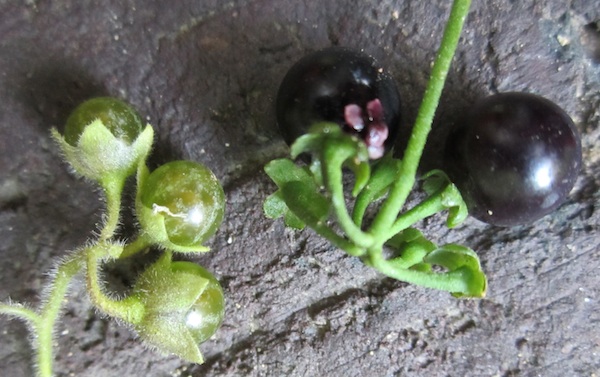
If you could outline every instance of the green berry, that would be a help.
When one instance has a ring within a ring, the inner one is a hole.
[[[140,115],[128,104],[120,100],[110,97],[98,97],[86,101],[79,105],[71,114],[67,120],[64,132],[64,138],[67,143],[73,146],[77,146],[80,137],[87,126],[97,119],[100,119],[104,125],[116,138],[124,141],[128,144],[132,144],[143,129],[143,124]]]
[[[215,233],[223,218],[225,197],[222,187],[212,171],[203,165],[190,161],[173,161],[161,166],[149,175],[140,189],[140,204],[144,207],[142,211],[138,211],[138,216],[142,227],[146,230],[150,237],[159,237],[155,231],[157,223],[163,222],[170,243],[180,246],[191,246],[200,244]],[[157,239],[157,243],[164,243],[162,239]]]
[[[197,344],[200,344],[209,339],[219,328],[223,319],[225,303],[223,291],[217,279],[209,272],[203,268],[191,262],[172,262],[171,267],[174,273],[181,272],[192,273],[200,276],[208,280],[208,284],[202,293],[185,315],[185,324]]]
[[[133,324],[141,339],[149,345],[163,352],[176,354],[183,359],[191,362],[202,363],[203,358],[198,345],[209,339],[219,328],[224,317],[225,303],[223,291],[219,283],[211,273],[197,264],[186,261],[180,261],[172,262],[172,252],[165,252],[162,257],[141,274],[133,289],[132,297],[144,305],[144,314],[140,321]]]

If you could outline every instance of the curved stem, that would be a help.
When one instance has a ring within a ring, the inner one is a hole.
[[[417,170],[439,101],[452,60],[458,43],[464,22],[468,14],[471,0],[455,0],[448,21],[437,56],[434,62],[429,82],[410,138],[401,163],[400,174],[403,179],[397,179],[391,189],[389,194],[376,217],[371,228],[371,232],[377,240],[386,241],[381,239],[388,229],[394,222],[405,202],[415,182]]]
[[[34,326],[38,324],[40,320],[40,316],[33,310],[23,306],[24,305],[9,303],[10,304],[0,303],[0,313],[5,315],[14,317],[22,320],[27,321]]]
[[[403,230],[416,223],[445,209],[446,208],[442,202],[443,201],[442,194],[442,190],[436,194],[428,198],[414,207],[399,216],[392,226],[384,233],[384,237],[388,240]]]
[[[113,237],[114,234],[117,229],[120,217],[121,201],[122,193],[124,185],[124,180],[112,178],[104,180],[101,185],[104,190],[106,197],[106,205],[105,222],[99,238],[100,241],[105,241]]]
[[[364,232],[360,227],[356,225],[354,221],[348,212],[344,198],[342,178],[342,166],[344,159],[335,148],[337,147],[330,145],[326,145],[322,165],[324,180],[328,190],[331,194],[332,205],[339,224],[348,238],[358,246],[365,248],[370,246],[373,242],[372,236]]]
[[[124,246],[122,253],[117,258],[122,259],[130,257],[148,248],[152,245],[152,241],[147,235],[147,234],[142,232],[131,242]]]
[[[144,306],[134,295],[121,300],[116,300],[109,297],[105,294],[101,286],[99,275],[99,262],[104,256],[114,254],[109,251],[104,250],[104,245],[97,245],[89,248],[87,252],[87,256],[86,260],[87,266],[87,280],[88,292],[95,306],[107,314],[131,324],[139,323],[142,319],[144,311]]]
[[[325,225],[318,223],[306,223],[320,235],[328,240],[335,246],[347,252],[349,255],[358,257],[365,254],[366,250],[358,246],[354,243],[340,236],[334,231]]]
[[[450,292],[456,294],[467,294],[472,293],[469,284],[470,272],[465,269],[456,269],[458,270],[442,273],[434,273],[415,270],[402,268],[398,268],[394,263],[386,260],[381,255],[381,253],[370,253],[370,258],[364,262],[389,277],[412,284],[424,287]]]
[[[46,302],[41,312],[39,320],[34,328],[37,333],[37,361],[38,373],[40,377],[52,377],[53,351],[52,338],[55,323],[58,317],[70,280],[82,269],[83,253],[79,252],[75,256],[59,265]]]

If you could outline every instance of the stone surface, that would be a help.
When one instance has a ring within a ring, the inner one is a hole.
[[[56,376],[458,376],[600,376],[600,248],[599,244],[600,106],[600,8],[591,0],[474,1],[436,120],[437,134],[476,98],[496,91],[533,91],[559,103],[574,119],[583,136],[584,168],[569,201],[554,214],[528,226],[507,229],[492,227],[470,220],[457,230],[447,231],[440,216],[420,224],[426,234],[441,242],[461,242],[478,251],[490,282],[486,299],[462,302],[445,294],[386,279],[309,232],[286,231],[281,222],[265,219],[261,212],[262,200],[275,189],[262,172],[264,163],[287,152],[276,130],[272,101],[280,80],[293,62],[307,52],[330,45],[343,45],[363,49],[377,58],[397,80],[406,108],[407,124],[414,120],[451,1],[301,1],[81,1],[0,1],[0,291],[0,299],[35,303],[55,260],[85,241],[101,219],[97,189],[71,175],[49,136],[50,127],[61,127],[73,106],[93,95],[112,95],[128,100],[156,127],[157,141],[151,164],[182,158],[205,162],[224,183],[228,204],[224,225],[210,243],[214,251],[195,259],[219,276],[227,295],[227,315],[220,333],[202,346],[207,363],[195,366],[141,347],[131,331],[93,311],[80,279],[73,284],[57,333]],[[31,354],[26,326],[0,317],[0,369],[5,377],[32,376]],[[440,141],[433,138],[423,165],[434,165]]]

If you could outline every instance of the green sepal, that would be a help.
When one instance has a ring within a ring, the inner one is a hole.
[[[468,209],[458,189],[450,180],[446,173],[440,170],[432,170],[424,175],[422,178],[424,181],[422,186],[425,192],[430,196],[439,195],[441,199],[441,203],[444,208],[448,209],[448,217],[446,223],[449,228],[455,227],[462,223],[468,216]]]
[[[159,260],[146,269],[139,277],[133,289],[145,305],[147,312],[156,312],[187,311],[199,297],[208,284],[208,280],[200,276],[190,273],[186,273],[181,271],[173,272],[171,268],[171,253],[164,253]]]
[[[204,358],[198,346],[184,324],[179,322],[171,322],[167,320],[159,313],[155,313],[146,317],[142,323],[134,327],[140,338],[150,346],[166,354],[174,354],[188,362],[200,364],[204,363]]]
[[[146,159],[151,149],[154,135],[152,127],[148,124],[131,145],[114,136],[99,118],[85,127],[78,141],[77,146],[73,146],[66,142],[63,136],[55,129],[50,130],[54,139],[60,148],[67,161],[79,175],[100,183],[115,179],[123,181],[130,175],[134,173],[139,162]]]
[[[163,254],[160,259],[142,273],[133,288],[133,295],[144,304],[144,318],[133,326],[143,341],[162,352],[175,354],[186,361],[202,364],[204,360],[198,345],[186,326],[185,317],[187,312],[202,294],[209,282],[206,278],[180,270],[174,271],[172,267],[171,253],[167,252]]]
[[[143,231],[149,240],[150,240],[155,244],[167,250],[171,250],[181,253],[193,253],[206,252],[210,251],[210,248],[201,244],[193,245],[181,245],[171,242],[166,227],[164,217],[157,213],[157,209],[149,208],[142,204],[138,196],[136,199],[136,214],[139,220],[143,225]]]

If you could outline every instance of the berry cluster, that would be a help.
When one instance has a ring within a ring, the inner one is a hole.
[[[448,291],[457,297],[484,297],[488,284],[476,252],[460,244],[436,245],[425,237],[413,224],[438,212],[447,211],[447,227],[457,227],[469,214],[491,224],[509,226],[534,221],[556,209],[567,198],[581,167],[581,141],[572,120],[555,104],[534,94],[512,93],[496,94],[476,104],[451,132],[444,149],[445,167],[417,176],[417,170],[471,0],[455,0],[425,95],[402,159],[393,157],[393,148],[402,122],[400,94],[392,78],[369,56],[344,48],[330,48],[307,55],[290,69],[278,90],[276,107],[277,119],[283,137],[291,146],[291,158],[276,159],[264,167],[278,189],[264,201],[264,213],[271,218],[283,217],[286,225],[300,230],[307,225],[338,247],[389,277],[426,287]],[[61,261],[40,308],[32,309],[16,303],[0,304],[0,313],[23,319],[29,324],[37,356],[37,370],[40,377],[52,376],[52,334],[69,283],[77,273],[85,273],[89,296],[96,308],[136,330],[143,342],[159,350],[175,354],[189,362],[204,362],[198,346],[218,330],[224,316],[224,295],[220,284],[211,273],[193,262],[173,260],[173,253],[193,253],[209,251],[203,243],[216,232],[223,219],[225,196],[219,181],[207,167],[192,161],[169,162],[150,172],[146,164],[153,140],[153,131],[127,103],[103,96],[83,102],[69,117],[63,135],[53,129],[53,136],[75,173],[100,185],[107,201],[105,221],[97,237]],[[116,299],[107,294],[99,276],[103,262],[131,257],[152,247],[161,250],[161,256],[138,276],[128,296]],[[127,177],[136,176],[135,214],[141,232],[127,243],[118,238],[122,193]],[[423,200],[409,209],[403,208],[417,180],[421,182]],[[346,191],[344,174],[353,173],[353,187]],[[310,157],[297,163],[293,160],[301,155]],[[351,191],[353,202],[349,205],[347,191]]]
[[[301,228],[307,225],[337,246],[388,276],[414,284],[448,291],[457,296],[480,297],[485,294],[487,283],[476,253],[464,246],[453,244],[437,246],[412,225],[440,211],[448,210],[448,228],[460,224],[470,213],[473,217],[494,225],[511,226],[532,222],[553,211],[565,201],[576,180],[581,164],[581,143],[577,130],[568,115],[557,105],[537,95],[522,93],[504,93],[491,96],[474,105],[451,131],[445,147],[443,168],[420,176],[425,197],[422,202],[402,213],[407,198],[417,179],[417,170],[441,92],[469,5],[469,0],[456,0],[424,98],[402,160],[394,158],[392,149],[401,121],[400,97],[392,79],[371,57],[343,48],[329,48],[304,56],[288,71],[280,86],[277,98],[277,121],[283,137],[291,146],[291,159],[279,159],[268,164],[264,169],[279,189],[264,202],[265,215],[272,218],[283,217],[287,226]],[[342,179],[345,169],[354,172],[353,203],[347,204]],[[310,154],[309,164],[296,165],[292,160],[301,154]],[[373,218],[364,218],[369,206],[375,207]]]
[[[40,308],[35,310],[16,303],[0,304],[0,312],[25,320],[33,333],[34,348],[37,352],[37,369],[40,376],[52,376],[52,333],[70,280],[79,273],[85,273],[89,297],[98,310],[132,327],[145,344],[163,352],[175,354],[189,362],[202,363],[203,358],[198,346],[218,330],[224,315],[224,295],[220,284],[212,274],[197,264],[187,261],[173,261],[173,252],[188,253],[209,251],[203,244],[216,230],[223,219],[225,199],[223,190],[218,180],[207,167],[193,161],[176,161],[167,163],[150,172],[145,164],[153,143],[153,128],[149,125],[143,126],[140,115],[127,104],[110,96],[90,99],[78,106],[68,118],[63,135],[53,129],[52,134],[75,173],[98,184],[105,194],[107,203],[105,221],[98,237],[75,251],[58,264],[51,287]],[[116,300],[107,294],[99,277],[102,264],[107,261],[127,258],[153,247],[162,251],[160,258],[139,275],[128,296]],[[139,234],[129,242],[119,240],[116,233],[120,222],[121,198],[126,179],[136,174],[136,216],[140,226]]]

